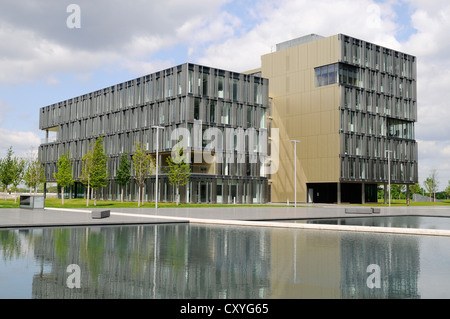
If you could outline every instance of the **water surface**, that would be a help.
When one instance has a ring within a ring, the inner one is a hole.
[[[366,216],[362,217],[325,218],[321,219],[314,219],[290,221],[287,222],[318,224],[350,225],[353,226],[367,226],[386,227],[409,228],[431,229],[450,230],[450,217],[420,216]]]
[[[443,237],[289,229],[223,226],[202,226],[183,224],[162,225],[28,229],[0,230],[0,298],[248,298],[450,298],[450,238]],[[72,272],[67,272],[70,264],[78,265],[80,270],[80,288],[69,288],[67,281]],[[368,265],[378,265],[380,287],[369,288],[368,279],[373,273],[368,271]]]

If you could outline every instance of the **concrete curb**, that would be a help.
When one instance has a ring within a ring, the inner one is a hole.
[[[446,236],[450,237],[450,230],[425,229],[409,228],[382,227],[368,226],[331,225],[327,224],[315,224],[280,222],[251,221],[239,220],[207,219],[194,218],[153,215],[132,214],[111,212],[111,215],[118,215],[153,218],[169,219],[183,221],[188,221],[193,224],[211,224],[222,225],[243,226],[266,227],[300,229],[317,230],[340,231],[361,232],[382,233],[399,234],[418,235],[439,236]]]
[[[450,230],[427,229],[411,228],[389,227],[364,226],[346,225],[314,224],[281,222],[271,221],[255,221],[247,220],[225,219],[203,218],[181,217],[162,215],[113,212],[109,212],[111,216],[117,216],[169,220],[177,221],[186,223],[187,222],[194,224],[227,225],[234,226],[261,227],[287,228],[292,229],[322,230],[329,231],[343,231],[354,232],[377,233],[399,234],[412,235],[443,236],[450,237]],[[80,213],[91,214],[95,210],[81,209],[47,208],[43,208],[46,210],[59,211],[76,212]]]

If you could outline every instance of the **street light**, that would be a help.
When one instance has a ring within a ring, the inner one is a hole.
[[[391,182],[390,165],[390,153],[392,153],[392,151],[390,150],[386,150],[385,153],[387,153],[388,157],[388,175],[389,191],[389,208],[391,205],[391,185],[389,184],[391,184],[390,180]]]
[[[165,130],[164,129],[164,127],[158,126],[152,126],[153,129],[154,127],[157,131],[156,138],[156,174],[155,193],[155,207],[157,210],[158,206],[158,173],[159,155],[159,129]]]
[[[296,209],[297,195],[297,191],[296,174],[296,147],[297,143],[301,143],[300,142],[299,140],[290,140],[290,142],[294,143],[294,190],[295,194],[294,195],[294,206]]]

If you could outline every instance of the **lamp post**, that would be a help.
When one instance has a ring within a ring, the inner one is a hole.
[[[294,143],[294,206],[296,209],[297,195],[297,191],[296,174],[296,149],[297,143],[301,143],[300,142],[299,140],[290,140],[290,142]]]
[[[391,182],[390,165],[390,153],[392,153],[392,151],[390,150],[386,150],[385,153],[387,153],[388,159],[388,176],[389,192],[389,208],[391,205],[391,185],[389,184],[391,184],[390,180]]]
[[[158,175],[159,157],[159,129],[165,130],[164,129],[164,127],[158,126],[152,126],[152,128],[155,128],[157,133],[156,136],[156,173],[155,192],[155,207],[157,210],[158,206]]]

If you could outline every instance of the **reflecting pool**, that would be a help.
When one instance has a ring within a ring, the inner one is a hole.
[[[450,298],[450,238],[445,237],[343,232],[292,229],[222,226],[206,226],[183,224],[110,227],[20,229],[0,231],[0,298],[233,298]],[[79,287],[69,287],[75,274],[79,275]],[[78,273],[72,271],[69,265],[76,265],[80,268]]]
[[[365,226],[388,227],[410,228],[431,229],[450,230],[450,217],[420,216],[372,216],[366,217],[357,217],[335,218],[311,219],[305,220],[287,221],[290,222],[300,223],[323,224],[347,225],[358,226]]]

